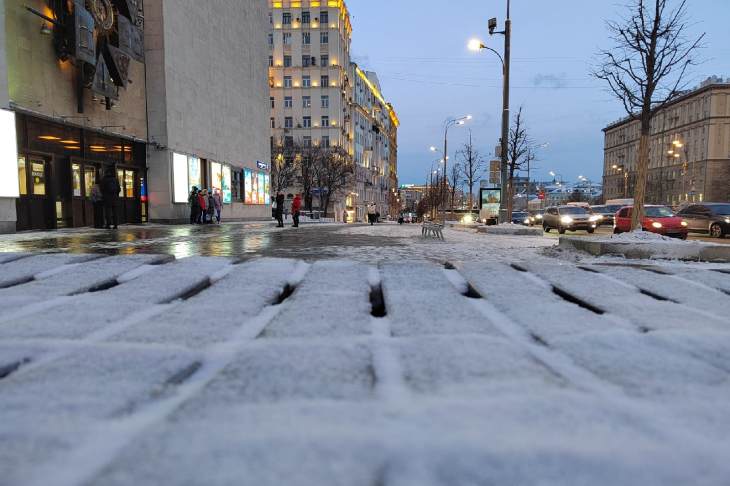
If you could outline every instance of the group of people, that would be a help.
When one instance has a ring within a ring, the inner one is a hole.
[[[93,206],[94,224],[95,228],[118,229],[117,209],[121,187],[114,169],[108,169],[105,173],[101,180],[93,185],[89,196]]]
[[[278,193],[275,198],[273,204],[274,215],[277,222],[277,227],[284,227],[284,213],[286,205],[286,199],[283,193]],[[293,227],[298,227],[299,226],[302,201],[301,197],[298,193],[291,202],[291,212],[293,220]]]
[[[190,224],[211,224],[215,222],[221,223],[222,198],[221,192],[217,189],[213,190],[203,189],[199,189],[194,185],[188,197],[188,202],[190,206]]]
[[[367,206],[367,219],[371,226],[378,222],[380,218],[380,214],[375,203],[369,203]]]

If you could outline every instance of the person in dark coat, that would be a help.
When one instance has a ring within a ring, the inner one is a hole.
[[[104,209],[103,196],[100,185],[97,181],[92,187],[89,196],[92,203],[93,209],[93,214],[94,228],[104,228]]]
[[[215,202],[212,189],[207,194],[207,220],[206,218],[207,223],[212,224],[214,223],[215,209]]]
[[[294,199],[292,203],[293,227],[298,227],[299,225],[300,212],[302,204],[301,195],[297,194]]]
[[[193,185],[188,201],[191,207],[190,212],[190,224],[195,224],[198,222],[200,210],[200,207],[198,199],[198,188]]]
[[[276,197],[276,201],[275,218],[277,221],[277,227],[284,227],[283,218],[285,202],[285,197],[283,193],[278,193]]]
[[[112,228],[117,229],[118,220],[117,217],[117,209],[120,189],[120,185],[114,169],[108,169],[105,174],[100,183],[101,190],[103,199],[105,219],[105,228],[110,229]]]

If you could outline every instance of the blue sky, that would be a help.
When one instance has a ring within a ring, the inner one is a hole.
[[[430,145],[443,145],[443,121],[450,116],[472,114],[475,120],[468,126],[482,152],[492,154],[499,136],[501,104],[501,67],[496,56],[485,51],[476,55],[466,49],[466,41],[475,35],[484,38],[490,46],[502,51],[503,37],[487,35],[487,19],[496,17],[503,23],[506,0],[347,0],[354,27],[352,50],[354,60],[364,67],[378,72],[385,97],[394,104],[402,123],[399,135],[399,171],[401,183],[422,183],[435,157],[427,150]],[[602,127],[624,115],[621,106],[606,93],[602,84],[587,75],[597,48],[609,46],[604,20],[625,11],[622,2],[595,0],[562,0],[550,2],[531,0],[512,0],[513,23],[511,107],[513,111],[523,105],[532,138],[539,143],[551,144],[539,156],[537,176],[545,179],[550,169],[562,174],[566,180],[575,180],[580,174],[599,181],[602,169]],[[689,0],[693,33],[707,32],[706,47],[701,53],[705,62],[690,74],[697,83],[711,74],[730,78],[730,0]],[[467,127],[451,130],[449,137],[450,153],[467,140]]]

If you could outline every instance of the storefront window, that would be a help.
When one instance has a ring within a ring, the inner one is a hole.
[[[72,166],[72,177],[73,197],[81,197],[81,169],[80,164],[74,163]]]
[[[182,154],[173,153],[173,203],[186,203],[187,201],[190,190],[188,184],[188,177],[189,173],[188,164],[188,157]]]
[[[216,162],[210,161],[211,181],[211,186],[213,189],[222,190],[222,165]]]
[[[46,195],[46,184],[45,167],[45,163],[41,161],[31,161],[31,174],[33,181],[33,195]]]
[[[256,204],[254,201],[254,194],[258,194],[257,193],[254,188],[254,182],[256,179],[253,175],[253,170],[246,168],[244,171],[244,177],[245,197],[244,202],[247,204]]]
[[[269,193],[270,189],[270,180],[269,175],[262,172],[254,172],[250,169],[244,169],[244,175],[245,197],[244,202],[247,204],[260,204],[258,205],[270,204],[270,197]]]
[[[120,188],[119,193],[119,197],[124,197],[124,170],[120,169],[117,169],[117,176]]]
[[[231,188],[232,184],[231,171],[231,167],[227,165],[224,165],[222,171],[222,177],[221,182],[223,203],[228,204],[232,203],[232,192]]]
[[[201,162],[199,158],[192,156],[187,156],[188,172],[188,183],[187,192],[189,193],[192,189],[193,186],[200,188],[202,187],[201,168]]]
[[[124,175],[125,181],[125,192],[127,198],[135,198],[134,189],[134,172],[130,170],[124,170],[125,177]]]
[[[27,180],[27,175],[26,162],[25,157],[18,157],[18,169],[19,191],[20,195],[28,195]]]
[[[92,167],[85,167],[84,173],[85,196],[90,198],[91,192],[93,187],[96,182],[96,170]]]

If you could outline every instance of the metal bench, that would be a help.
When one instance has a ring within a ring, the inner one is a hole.
[[[439,239],[444,240],[443,231],[443,224],[430,222],[422,222],[422,237],[430,237]]]

